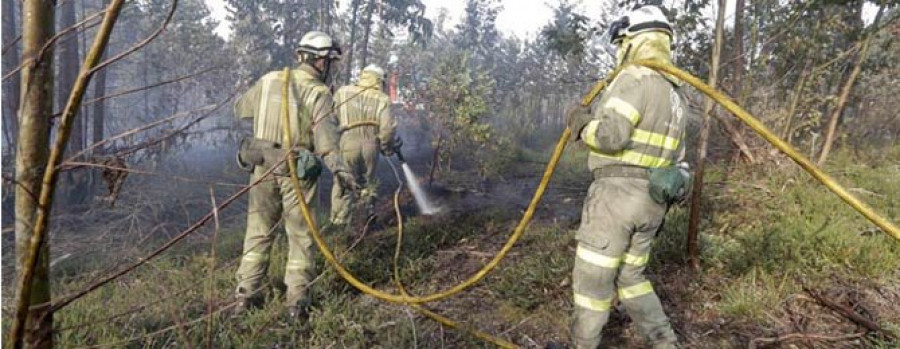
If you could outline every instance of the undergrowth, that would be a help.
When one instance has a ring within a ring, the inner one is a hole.
[[[701,274],[687,273],[685,247],[689,210],[685,207],[672,208],[658,237],[648,270],[688,348],[746,347],[750,335],[777,335],[778,309],[805,288],[824,290],[835,285],[850,284],[879,289],[900,285],[900,244],[882,232],[801,171],[789,165],[743,165],[726,170],[718,166],[709,167],[701,223]],[[313,323],[307,332],[285,319],[281,305],[286,244],[282,235],[274,247],[264,305],[241,319],[228,316],[234,284],[235,262],[241,252],[243,226],[225,227],[217,234],[215,271],[211,273],[210,230],[54,314],[57,346],[64,348],[103,345],[114,347],[195,347],[212,341],[214,347],[348,347],[352,348],[477,347],[488,345],[464,334],[443,328],[402,306],[383,303],[362,294],[346,283],[318,256],[319,276],[312,287]],[[574,223],[545,219],[535,222],[502,265],[472,290],[429,306],[473,326],[526,346],[540,346],[552,339],[565,339],[571,303],[570,275],[574,256]],[[413,293],[424,294],[445,288],[467,277],[497,251],[522,212],[499,208],[444,217],[407,219],[401,267],[404,281]],[[892,222],[900,220],[900,148],[862,159],[848,151],[836,154],[826,169]],[[361,279],[382,289],[395,292],[391,279],[396,228],[390,227],[366,235],[349,253],[346,248],[357,236],[335,231],[325,232],[343,263]],[[62,264],[53,288],[58,297],[78,289],[101,273],[92,272],[101,262]],[[551,187],[586,188],[588,180],[582,151],[568,153]],[[547,198],[574,201],[566,210],[579,211],[583,193],[575,190]],[[886,312],[878,319],[884,328],[900,329],[900,311]],[[865,345],[886,348],[895,344],[870,336]],[[539,161],[550,154],[522,152],[516,156]],[[225,309],[210,317],[208,309]],[[160,243],[154,240],[140,252]],[[628,335],[613,331],[611,337]]]

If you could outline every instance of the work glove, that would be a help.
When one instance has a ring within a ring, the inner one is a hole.
[[[398,135],[392,142],[382,142],[380,152],[385,156],[392,156],[400,149],[403,144],[401,139]]]
[[[579,102],[574,104],[569,105],[565,111],[567,120],[567,127],[571,130],[572,134],[570,140],[574,142],[580,139],[580,134],[582,130],[593,118],[591,114],[590,107],[584,106]]]
[[[357,183],[355,178],[352,174],[344,170],[340,170],[334,173],[334,177],[337,182],[340,183],[341,187],[344,191],[358,192],[361,188]]]

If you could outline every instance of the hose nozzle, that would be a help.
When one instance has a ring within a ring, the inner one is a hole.
[[[397,147],[395,150],[395,154],[400,163],[404,163],[406,162],[404,157],[401,151],[400,152],[400,147]]]

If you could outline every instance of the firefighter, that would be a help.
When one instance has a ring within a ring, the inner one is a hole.
[[[383,91],[385,72],[381,67],[373,64],[364,68],[357,83],[340,88],[335,95],[335,101],[342,134],[340,141],[341,155],[346,161],[356,179],[356,183],[362,190],[358,199],[365,209],[367,216],[374,216],[374,204],[378,187],[374,177],[379,153],[390,157],[401,144],[395,133],[397,123],[390,110],[391,103],[389,98]],[[334,225],[348,224],[352,209],[357,199],[338,182],[332,189],[331,221]]]
[[[653,348],[676,348],[677,339],[659,299],[644,274],[650,255],[652,243],[661,227],[669,205],[683,199],[688,190],[689,174],[679,162],[684,158],[685,101],[680,90],[681,83],[674,78],[640,66],[628,65],[615,77],[593,110],[578,105],[567,110],[568,126],[575,140],[584,143],[590,150],[588,165],[594,177],[583,206],[581,223],[576,236],[578,241],[573,273],[574,311],[571,327],[571,336],[576,348],[597,348],[601,341],[601,330],[607,322],[617,298]],[[612,24],[610,31],[611,43],[615,45],[617,64],[621,66],[637,60],[653,60],[671,64],[672,27],[658,6],[646,6],[637,9]]]
[[[248,219],[242,258],[236,275],[237,281],[235,314],[242,314],[251,306],[259,303],[262,284],[267,271],[276,225],[282,217],[289,246],[284,278],[286,286],[285,304],[289,318],[305,323],[308,319],[308,286],[314,277],[313,240],[298,207],[299,197],[289,177],[289,169],[286,161],[295,161],[306,201],[314,208],[318,177],[323,162],[333,172],[335,180],[350,190],[356,190],[355,180],[338,151],[339,131],[337,119],[333,111],[333,100],[329,89],[324,83],[330,73],[331,64],[341,56],[341,51],[327,33],[312,31],[303,36],[296,51],[300,65],[297,69],[270,72],[257,81],[235,104],[235,117],[251,119],[253,123],[253,136],[242,141],[238,157],[238,165],[251,172],[251,183],[255,182],[272,169],[274,176],[264,179],[249,191]],[[282,104],[285,100],[289,103],[289,120],[292,144],[283,144]],[[288,94],[282,94],[286,79],[288,84]]]

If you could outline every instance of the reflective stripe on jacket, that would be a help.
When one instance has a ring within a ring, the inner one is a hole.
[[[333,102],[329,89],[310,72],[302,68],[290,70],[291,76],[288,98],[293,147],[300,147],[324,153],[337,149],[338,136],[336,130],[336,122],[332,121],[330,128],[326,119],[332,118]],[[234,107],[235,116],[239,118],[253,118],[253,133],[255,138],[278,143],[282,142],[282,119],[281,112],[284,71],[273,71],[265,75],[237,100]]]
[[[656,72],[644,67],[631,66],[623,70],[610,85],[593,111],[594,120],[588,123],[581,133],[583,141],[591,150],[588,168],[593,169],[612,165],[621,166],[636,166],[648,168],[666,167],[684,158],[684,146],[683,141],[686,122],[686,105],[678,86]]]

